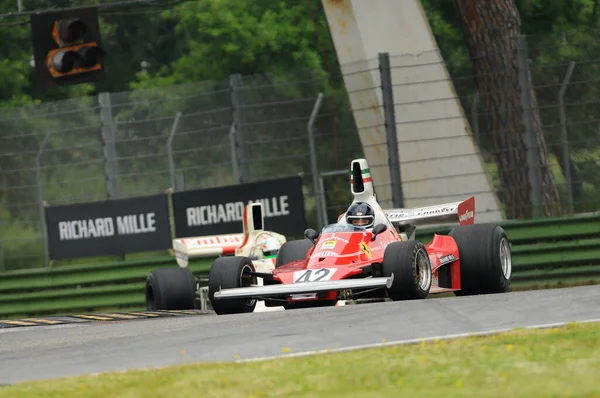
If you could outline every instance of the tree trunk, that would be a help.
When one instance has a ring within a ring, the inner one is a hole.
[[[520,94],[518,54],[518,40],[520,33],[520,16],[513,0],[455,0],[465,41],[474,67],[476,83],[481,96],[481,101],[489,117],[495,158],[498,166],[498,170],[504,189],[502,196],[507,206],[507,218],[512,219],[531,218],[533,214],[529,196],[529,186],[527,164],[527,152],[524,139],[525,127],[522,120],[523,105]],[[537,138],[538,156],[542,184],[540,188],[543,212],[548,216],[560,212],[558,191],[548,163],[547,151],[538,111],[535,107],[533,126]],[[535,104],[535,95],[532,91],[531,95]]]

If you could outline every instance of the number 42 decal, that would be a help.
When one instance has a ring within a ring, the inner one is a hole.
[[[294,283],[311,282],[328,281],[332,277],[335,272],[335,269],[321,268],[313,270],[311,269],[300,271],[295,271],[293,277]]]

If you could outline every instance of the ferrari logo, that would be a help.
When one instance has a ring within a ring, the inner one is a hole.
[[[371,252],[366,242],[361,242],[359,245],[360,248],[365,254],[368,258],[371,258],[372,256]]]

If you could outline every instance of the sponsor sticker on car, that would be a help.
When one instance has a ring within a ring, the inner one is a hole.
[[[331,251],[320,251],[313,256],[318,257],[337,257],[338,255],[338,253]]]
[[[440,264],[444,264],[456,260],[455,256],[453,254],[449,254],[449,255],[444,256],[440,258]]]
[[[337,242],[334,240],[329,240],[322,243],[321,247],[322,250],[327,250],[334,249],[336,245]]]

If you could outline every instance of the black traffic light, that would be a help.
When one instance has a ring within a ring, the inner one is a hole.
[[[100,36],[97,12],[96,8],[86,8],[66,11],[38,13],[31,16],[31,33],[32,37],[36,80],[37,84],[48,87],[63,86],[89,82],[95,82],[104,78],[104,69],[103,64],[104,52],[100,45]]]

